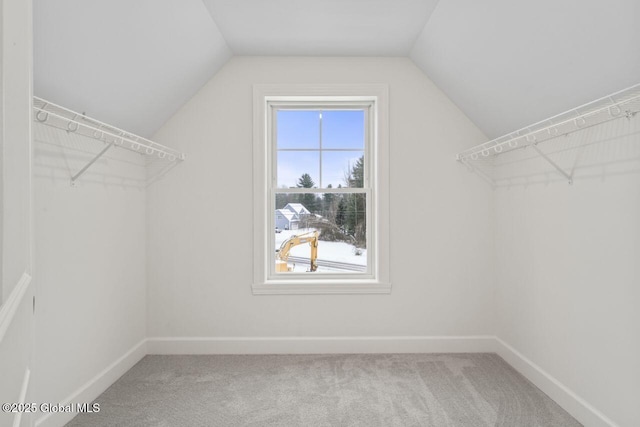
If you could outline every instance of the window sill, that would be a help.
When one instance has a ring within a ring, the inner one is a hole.
[[[318,294],[322,295],[333,294],[391,294],[391,283],[383,283],[371,280],[349,280],[348,282],[310,281],[270,281],[263,283],[256,283],[252,285],[252,291],[254,295],[313,295]]]

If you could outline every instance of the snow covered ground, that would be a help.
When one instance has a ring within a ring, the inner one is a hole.
[[[327,261],[334,261],[366,266],[367,262],[367,249],[361,249],[361,255],[356,255],[356,249],[354,245],[344,242],[331,242],[319,240],[318,247],[318,260]],[[282,243],[294,235],[298,235],[316,230],[310,227],[310,229],[288,230],[284,230],[280,233],[275,233],[275,250],[279,249]],[[308,259],[310,256],[310,248],[309,244],[302,244],[292,248],[290,252],[290,256],[295,257],[299,257]],[[320,266],[317,271],[322,272],[348,272],[346,271]],[[295,272],[305,272],[308,268],[308,264],[295,265]],[[348,271],[350,273],[354,271]]]

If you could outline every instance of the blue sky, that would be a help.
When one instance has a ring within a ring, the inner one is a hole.
[[[307,173],[311,176],[317,187],[320,187],[320,156],[322,156],[322,187],[326,188],[330,184],[335,188],[340,184],[345,185],[344,180],[345,173],[355,161],[363,155],[364,143],[364,112],[360,110],[331,110],[322,112],[322,132],[320,132],[321,123],[320,118],[320,111],[294,111],[280,110],[277,114],[277,149],[315,149],[319,151],[278,151],[277,157],[278,171],[278,187],[295,187],[302,173]],[[349,149],[349,151],[324,151],[336,148]],[[322,133],[322,153],[320,149],[320,137]]]

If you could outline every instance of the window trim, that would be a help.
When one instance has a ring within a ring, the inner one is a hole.
[[[283,189],[277,187],[277,156],[278,150],[275,145],[277,126],[273,126],[272,131],[267,136],[266,144],[267,166],[266,177],[271,180],[271,185],[268,184],[269,197],[268,224],[273,224],[275,215],[275,194],[280,193],[305,193],[325,194],[329,193],[356,194],[364,194],[366,198],[366,222],[367,226],[366,237],[367,242],[371,241],[372,235],[376,228],[376,217],[372,198],[373,191],[372,175],[375,171],[371,164],[373,143],[373,132],[375,125],[371,119],[375,101],[369,97],[358,99],[351,97],[345,97],[341,100],[331,96],[331,102],[324,101],[315,96],[313,100],[289,102],[283,97],[267,97],[266,102],[267,125],[276,123],[276,115],[278,110],[298,107],[309,111],[352,108],[365,111],[365,120],[367,127],[365,134],[365,146],[359,150],[349,150],[344,151],[362,151],[365,156],[365,165],[364,186],[360,188],[291,188]],[[344,273],[314,274],[330,280],[375,279],[371,266],[375,266],[375,245],[368,245],[367,252],[367,273]],[[272,281],[282,280],[288,282],[299,279],[304,281],[311,278],[308,273],[286,273],[286,276],[275,272],[275,258],[274,254],[266,254],[269,258],[274,257],[267,260],[268,271],[267,280]],[[267,234],[267,248],[275,247],[275,234]],[[288,151],[316,151],[313,149],[287,150]],[[322,162],[322,147],[320,146],[319,162]],[[321,163],[319,171],[321,180],[322,168]]]
[[[383,84],[257,84],[253,86],[253,123],[254,127],[253,144],[254,257],[252,294],[368,294],[391,293],[389,270],[389,173],[388,86]],[[344,101],[373,102],[370,112],[371,141],[367,149],[365,159],[370,170],[371,188],[376,189],[371,198],[371,208],[372,226],[367,245],[372,245],[373,268],[369,268],[370,274],[335,274],[309,278],[298,274],[276,279],[270,276],[269,257],[266,251],[268,242],[273,242],[268,234],[274,213],[266,210],[273,204],[269,179],[272,166],[271,148],[269,144],[273,137],[267,134],[269,127],[270,104],[284,102],[288,105],[311,101],[324,103],[334,101],[340,98]]]

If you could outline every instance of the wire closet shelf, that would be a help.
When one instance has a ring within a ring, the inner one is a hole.
[[[50,126],[100,141],[104,143],[104,147],[90,162],[71,178],[72,184],[94,163],[108,150],[115,146],[147,156],[153,156],[171,162],[181,161],[185,159],[184,153],[108,124],[35,96],[33,98],[34,121]]]
[[[455,158],[462,163],[478,160],[488,159],[514,150],[531,147],[543,158],[550,163],[571,181],[571,177],[562,170],[555,164],[542,152],[536,147],[539,143],[555,139],[560,136],[565,136],[575,132],[622,118],[631,118],[640,112],[640,83],[596,100],[494,139],[461,152]]]

